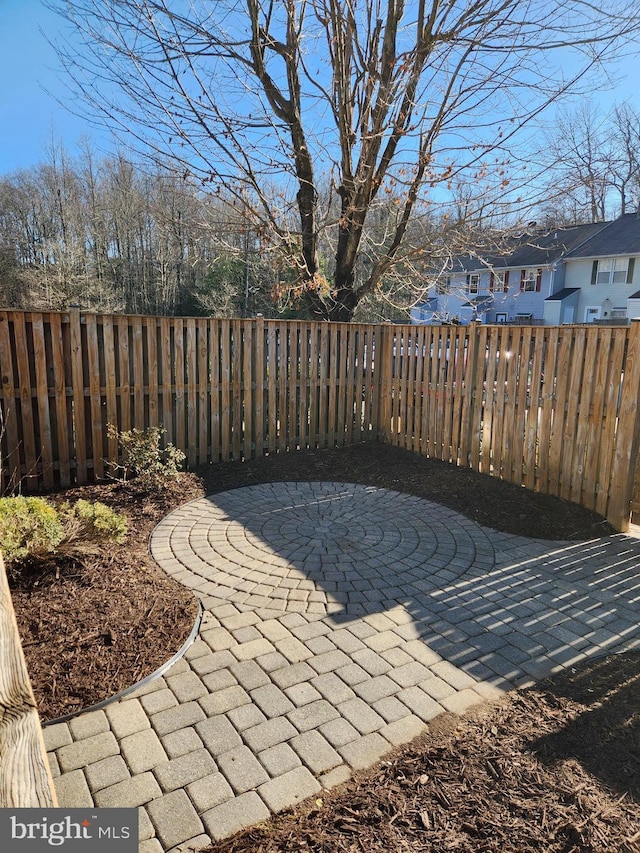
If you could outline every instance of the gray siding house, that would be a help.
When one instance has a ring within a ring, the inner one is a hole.
[[[525,234],[505,240],[504,245],[488,253],[480,251],[454,258],[448,268],[436,276],[430,285],[427,298],[411,310],[411,322],[415,324],[451,322],[469,323],[475,320],[487,323],[549,323],[577,322],[581,308],[579,286],[568,278],[569,267],[567,260],[612,223],[594,223]],[[640,218],[637,222],[640,237]]]
[[[597,233],[570,251],[562,261],[566,268],[565,279],[566,288],[577,292],[577,298],[573,297],[575,303],[574,318],[569,322],[586,323],[597,321],[624,322],[640,316],[640,217],[638,213],[623,215],[611,222],[604,224]],[[545,314],[545,322],[551,322],[551,313],[548,320]]]

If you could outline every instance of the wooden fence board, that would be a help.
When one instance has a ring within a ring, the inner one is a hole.
[[[235,460],[239,460],[242,454],[243,434],[243,414],[242,407],[243,399],[242,376],[243,353],[242,349],[243,345],[242,324],[240,320],[232,319],[230,323],[232,340],[231,339],[232,355],[231,392],[231,457]]]
[[[53,372],[53,385],[55,400],[58,471],[61,487],[68,487],[71,483],[70,449],[71,439],[71,401],[67,393],[66,371],[65,367],[69,360],[66,356],[65,339],[61,315],[52,313],[49,318],[51,333],[51,353]]]
[[[3,561],[0,554],[0,671],[0,705],[2,712],[0,719],[0,808],[54,808],[58,805],[45,748],[36,705],[24,657]]]
[[[452,339],[452,350],[450,354],[454,364],[452,390],[453,401],[452,410],[451,461],[456,464],[463,464],[461,454],[461,431],[462,425],[461,420],[464,395],[465,366],[467,351],[467,333],[465,328],[457,327]],[[423,435],[423,445],[425,439]]]
[[[41,458],[36,448],[34,408],[31,381],[30,360],[29,356],[31,348],[27,339],[27,332],[26,315],[21,312],[13,312],[13,324],[16,349],[16,357],[18,381],[18,396],[20,408],[21,439],[23,460],[22,475],[27,483],[30,478],[37,479]]]
[[[210,414],[209,393],[210,387],[208,325],[206,319],[196,319],[197,372],[196,378],[197,388],[197,425],[198,445],[197,456],[198,464],[206,464],[209,458],[209,422]]]
[[[162,414],[161,425],[165,432],[165,439],[167,443],[175,444],[175,436],[174,415],[175,409],[173,397],[173,339],[170,319],[163,316],[160,320],[159,339],[161,375],[161,383],[159,390],[162,400]]]
[[[267,376],[267,394],[268,416],[267,420],[268,438],[268,450],[271,454],[275,453],[278,445],[277,439],[278,429],[277,401],[278,397],[278,389],[277,376],[278,368],[277,359],[278,331],[276,325],[272,323],[268,326],[267,339],[267,362],[266,366]]]
[[[113,318],[106,316],[102,320],[103,352],[105,383],[105,410],[106,428],[111,427],[118,429],[117,397],[116,390],[116,365]],[[118,440],[115,432],[111,429],[108,433],[107,444],[107,457],[109,464],[109,472],[114,476],[118,462]]]
[[[596,357],[598,340],[597,327],[586,330],[582,377],[580,388],[580,395],[579,412],[577,418],[574,451],[571,463],[572,480],[570,494],[566,497],[576,503],[581,503],[586,457],[592,450],[587,443],[587,438],[592,396],[593,382],[593,369],[596,362]]]
[[[575,460],[577,431],[580,408],[580,400],[583,384],[582,368],[584,364],[584,358],[586,342],[586,330],[583,326],[575,329],[573,344],[573,350],[571,360],[572,368],[569,373],[567,408],[563,434],[560,483],[560,496],[567,501],[571,494],[573,484],[572,479],[577,474],[573,470],[573,464]]]
[[[93,467],[94,477],[101,480],[104,476],[104,455],[105,449],[103,445],[104,427],[102,420],[102,403],[100,363],[98,341],[98,329],[95,315],[87,315],[85,320],[88,373],[88,379],[89,403],[88,407],[90,423],[90,430],[87,431],[91,438],[91,455]]]
[[[54,482],[52,433],[50,410],[50,400],[48,386],[46,342],[44,323],[42,314],[33,314],[31,322],[33,341],[33,357],[36,383],[35,387],[38,418],[38,443],[40,448],[42,477],[45,488],[53,488]]]
[[[323,448],[327,447],[328,441],[329,417],[329,376],[330,348],[329,327],[329,323],[321,323],[319,330],[319,353],[320,367],[318,385],[319,383],[318,412],[318,446]]]
[[[80,314],[77,308],[70,311],[70,336],[72,387],[73,413],[73,433],[75,437],[75,458],[76,478],[79,483],[87,482],[87,450],[85,426],[84,370]]]
[[[221,346],[220,327],[218,320],[210,319],[208,323],[210,384],[210,432],[211,436],[210,443],[210,462],[219,462],[222,458],[222,447],[221,430],[222,426],[221,413],[222,409],[221,394],[221,359],[220,350]]]
[[[296,450],[299,442],[299,423],[298,394],[299,378],[298,374],[299,366],[299,345],[300,323],[291,320],[287,325],[287,335],[288,339],[287,356],[287,429],[286,448],[290,450]]]
[[[127,317],[118,317],[116,321],[117,335],[117,362],[118,366],[117,391],[120,403],[119,426],[120,430],[126,432],[132,429],[131,406],[131,388],[130,355],[129,326]]]
[[[308,424],[307,422],[308,446],[312,449],[317,448],[318,425],[318,406],[319,402],[318,391],[319,364],[318,341],[318,325],[316,321],[309,324],[308,373]]]
[[[608,366],[606,390],[605,417],[601,434],[601,448],[596,501],[596,511],[606,517],[608,503],[611,492],[611,475],[615,451],[615,435],[618,422],[618,408],[621,392],[620,382],[624,366],[624,358],[627,341],[627,336],[617,335],[613,339],[613,345]]]
[[[531,350],[533,335],[531,327],[524,327],[521,340],[520,352],[515,399],[515,408],[513,412],[513,466],[508,479],[512,482],[518,483],[522,482],[523,474],[524,444],[530,367],[531,367]]]
[[[6,448],[6,461],[0,457],[3,467],[7,466],[4,477],[0,471],[0,484],[3,489],[16,487],[21,479],[20,445],[16,391],[14,373],[15,355],[10,336],[10,313],[3,310],[0,314],[0,366],[3,398],[2,421],[0,425],[0,433],[5,432],[3,437]]]
[[[500,468],[502,479],[512,483],[514,477],[514,470],[515,466],[514,451],[516,424],[518,381],[523,340],[523,327],[513,327],[511,331],[510,356],[506,382],[506,390],[503,408],[502,440]]]
[[[145,427],[145,399],[144,370],[145,362],[143,344],[143,328],[141,316],[131,317],[130,323],[131,331],[133,388],[132,390],[133,424],[135,428],[142,431]]]
[[[242,385],[243,398],[242,403],[242,423],[243,433],[242,452],[244,459],[252,459],[254,424],[254,409],[253,388],[255,380],[253,376],[253,331],[251,322],[244,324],[243,336]]]
[[[198,457],[198,401],[197,378],[198,359],[196,335],[196,322],[194,318],[187,318],[185,322],[186,334],[185,364],[186,372],[186,406],[187,420],[186,453],[189,467],[195,467]]]
[[[537,464],[539,453],[539,424],[541,387],[543,371],[544,341],[544,335],[538,334],[532,340],[532,350],[531,369],[529,383],[528,405],[526,415],[526,432],[524,446],[524,473],[523,482],[526,487],[533,490],[536,484]]]
[[[253,407],[254,413],[255,435],[254,439],[255,447],[255,456],[261,456],[264,452],[265,418],[264,402],[265,394],[265,334],[263,318],[257,318],[255,322],[254,344],[254,360],[253,364],[254,378],[254,403]],[[306,406],[305,408],[305,422],[306,420]]]
[[[557,367],[555,377],[555,402],[554,415],[551,433],[551,442],[549,456],[549,490],[551,494],[559,495],[562,486],[561,479],[562,446],[565,433],[565,421],[567,410],[570,376],[569,369],[569,362],[573,341],[573,328],[565,327],[562,331],[559,341]]]
[[[488,475],[492,469],[493,432],[495,427],[494,420],[496,406],[496,391],[497,363],[500,356],[499,350],[500,338],[499,340],[500,329],[493,327],[486,329],[487,341],[486,347],[485,402],[480,429],[481,439],[479,454],[479,470]]]
[[[605,397],[606,380],[613,336],[612,329],[607,327],[598,327],[597,334],[598,346],[592,385],[592,398],[588,418],[586,444],[591,449],[585,461],[585,470],[583,476],[583,495],[584,505],[591,509],[595,510],[598,486],[598,472],[601,452],[600,447],[602,424],[605,414]]]
[[[546,343],[543,365],[543,374],[541,386],[541,409],[539,415],[539,443],[537,488],[545,494],[549,489],[549,471],[551,432],[554,415],[555,375],[557,360],[559,333],[559,329],[555,327],[549,331],[548,337],[543,333]]]
[[[161,422],[159,404],[159,376],[158,353],[158,326],[156,320],[148,317],[143,320],[144,339],[146,343],[146,363],[147,375],[143,382],[146,386],[146,393],[147,401],[145,421],[145,426],[155,426]]]
[[[618,424],[611,469],[610,484],[610,498],[607,508],[607,519],[615,528],[624,532],[629,529],[630,503],[635,491],[635,484],[638,472],[638,458],[640,451],[640,320],[633,320],[631,324],[624,367],[624,384],[620,395]]]
[[[511,362],[511,326],[499,327],[499,350],[500,354],[496,379],[496,388],[494,404],[494,420],[491,440],[492,444],[491,452],[492,466],[492,475],[503,479],[503,438],[504,416],[506,401],[506,395],[508,367]]]
[[[173,356],[174,360],[174,396],[175,418],[175,446],[186,453],[187,426],[186,395],[185,333],[184,320],[178,318],[173,322],[174,336]]]

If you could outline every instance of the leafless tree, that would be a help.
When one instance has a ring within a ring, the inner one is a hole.
[[[576,110],[560,112],[554,131],[548,138],[548,153],[551,157],[551,171],[556,196],[563,196],[563,206],[572,205],[576,212],[582,210],[587,221],[596,222],[606,220],[607,199],[610,188],[610,167],[612,156],[611,136],[607,126],[607,118],[587,99]]]
[[[545,217],[555,224],[562,224],[603,221],[610,217],[626,213],[631,203],[637,204],[640,187],[640,115],[627,103],[606,111],[596,108],[592,101],[586,100],[577,109],[562,111],[552,132],[547,134],[545,148],[542,160],[546,160],[545,203],[540,206]]]
[[[520,131],[547,106],[572,89],[583,76],[637,31],[640,9],[621,0],[611,0],[601,9],[587,0],[221,0],[212,3],[160,0],[50,0],[50,4],[68,18],[86,45],[58,45],[58,52],[71,78],[73,91],[131,145],[141,145],[147,154],[196,176],[235,205],[291,269],[286,286],[304,298],[312,316],[341,320],[350,319],[359,300],[376,289],[412,253],[407,239],[413,217],[425,215],[427,201],[443,197],[452,179],[502,167]],[[373,210],[392,198],[398,211],[383,241],[369,237]],[[333,257],[330,271],[321,265],[320,246],[323,240],[332,246]],[[319,191],[319,184],[328,179],[332,191],[328,204]],[[557,65],[571,58],[565,74]]]
[[[619,211],[622,215],[627,212],[630,203],[637,207],[640,203],[640,114],[627,103],[616,107],[613,118],[612,137],[612,154],[610,167],[611,177],[611,183],[618,195],[619,201]]]

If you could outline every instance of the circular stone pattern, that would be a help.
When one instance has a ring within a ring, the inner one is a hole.
[[[277,616],[287,612],[362,615],[402,604],[407,607],[471,570],[485,571],[494,564],[493,545],[482,528],[453,510],[417,497],[377,487],[335,482],[270,483],[239,488],[193,501],[168,515],[156,528],[151,539],[151,554],[168,573],[176,574],[203,597],[215,597],[232,603],[240,610],[261,610],[264,616]]]

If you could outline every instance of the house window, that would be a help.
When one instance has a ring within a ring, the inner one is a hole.
[[[435,289],[437,294],[445,294],[451,292],[451,276],[447,276],[444,278],[438,278],[436,281],[436,285]]]
[[[490,284],[489,288],[491,292],[508,292],[509,286],[509,271],[507,270],[501,273],[499,272],[492,271],[490,275]]]
[[[634,259],[622,258],[605,258],[593,262],[592,275],[591,284],[606,284],[631,283],[633,276],[633,263]]]
[[[466,278],[466,289],[468,293],[478,293],[479,290],[480,276],[479,274],[469,274]]]
[[[521,272],[521,277],[520,290],[527,292],[539,292],[541,288],[542,269],[538,268],[536,269],[523,269]]]

